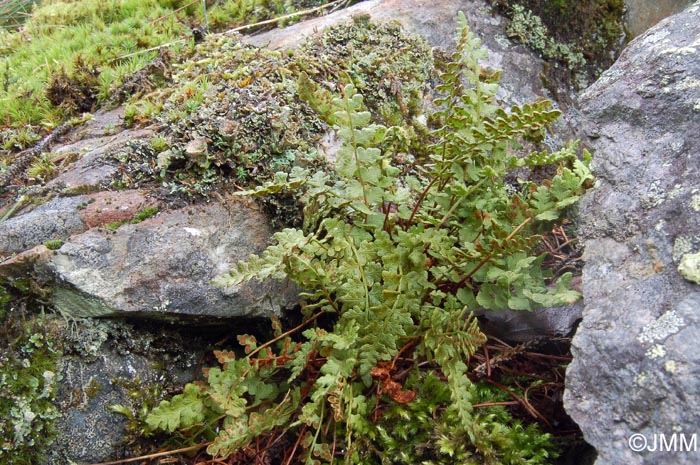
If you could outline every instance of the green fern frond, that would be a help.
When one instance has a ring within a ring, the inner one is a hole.
[[[561,113],[545,101],[503,109],[497,107],[498,73],[483,74],[479,61],[487,55],[461,15],[457,49],[440,78],[438,109],[431,118],[438,126],[421,141],[431,153],[416,164],[414,172],[398,167],[386,149],[387,134],[397,134],[401,128],[388,128],[374,123],[353,83],[344,85],[339,96],[320,91],[305,74],[298,78],[301,98],[335,126],[341,142],[332,173],[295,168],[289,175],[278,173],[272,181],[239,195],[266,196],[285,191],[297,191],[305,206],[304,230],[286,229],[274,234],[274,244],[215,280],[221,286],[235,286],[253,279],[291,279],[301,290],[304,319],[301,325],[285,334],[277,322],[274,341],[261,344],[247,336],[239,338],[248,356],[241,359],[225,358],[223,368],[211,368],[200,392],[188,387],[187,395],[160,405],[149,418],[153,428],[172,430],[217,415],[224,416],[209,453],[225,455],[250,446],[254,440],[280,429],[298,434],[298,452],[306,463],[332,463],[343,450],[345,464],[376,465],[380,459],[372,450],[376,443],[393,450],[401,449],[399,440],[389,428],[390,414],[383,420],[376,404],[403,416],[405,425],[393,423],[404,442],[418,436],[427,443],[420,446],[443,461],[428,462],[419,450],[399,450],[396,463],[474,463],[502,456],[498,444],[514,444],[517,438],[534,434],[511,426],[511,417],[490,417],[474,407],[480,400],[480,389],[468,376],[469,360],[487,340],[470,313],[478,308],[526,310],[576,299],[567,274],[551,287],[543,258],[532,251],[546,226],[559,219],[592,182],[586,161],[576,159],[577,146],[573,143],[554,153],[540,151],[522,155],[515,153],[521,142],[539,138]],[[525,183],[521,192],[511,192],[504,181],[514,168],[542,166],[555,163],[558,174],[542,184]],[[403,389],[404,376],[394,376],[397,365],[425,391]]]
[[[214,284],[224,287],[236,286],[253,279],[261,280],[270,279],[282,279],[286,278],[285,262],[295,251],[307,244],[311,238],[298,229],[285,229],[273,235],[278,244],[270,246],[259,256],[253,255],[245,262],[238,262],[228,275],[219,276],[213,280]]]

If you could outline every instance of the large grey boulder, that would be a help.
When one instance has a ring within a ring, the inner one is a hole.
[[[599,455],[597,464],[698,464],[698,452],[679,450],[691,445],[700,423],[700,291],[697,281],[697,254],[700,250],[700,19],[700,1],[683,12],[665,20],[631,43],[616,64],[581,96],[581,128],[595,152],[593,166],[599,185],[581,203],[581,237],[585,245],[583,287],[585,302],[584,318],[573,340],[573,361],[567,370],[565,407]],[[674,439],[676,451],[659,450],[665,445],[672,446]]]

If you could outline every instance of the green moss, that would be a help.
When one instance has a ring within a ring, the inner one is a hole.
[[[44,245],[50,250],[57,250],[61,248],[64,243],[64,241],[60,239],[53,239],[55,240],[50,240],[45,242]]]
[[[131,220],[127,221],[117,221],[109,223],[104,226],[107,230],[111,231],[115,231],[123,225],[128,224],[136,224],[141,222],[156,215],[160,210],[158,207],[145,207],[135,214]]]
[[[432,373],[417,375],[413,373],[403,387],[416,392],[416,400],[406,404],[393,403],[383,414],[380,420],[373,424],[373,430],[368,436],[373,439],[359,448],[368,451],[365,463],[380,463],[378,455],[392,458],[390,463],[411,465],[422,463],[451,465],[458,463],[492,463],[542,465],[551,464],[558,454],[558,447],[550,434],[545,434],[535,425],[524,425],[513,417],[504,407],[498,406],[476,409],[474,413],[473,437],[469,437],[461,426],[455,410],[450,408],[452,401],[448,386]],[[479,383],[475,390],[475,403],[494,403],[511,400],[505,392],[485,383]]]
[[[125,224],[127,223],[123,221],[115,221],[110,223],[109,223],[104,226],[107,230],[111,231],[115,231],[120,227]]]
[[[0,91],[0,114],[7,115],[7,119],[0,124],[8,124],[18,128],[27,124],[37,125],[41,123],[56,125],[66,118],[71,111],[66,107],[62,107],[60,98],[53,103],[46,91],[48,83],[53,80],[56,85],[59,80],[67,84],[73,77],[86,76],[79,63],[90,63],[102,68],[92,73],[91,81],[84,96],[88,99],[83,104],[92,106],[95,102],[105,100],[112,84],[152,60],[155,55],[146,53],[123,60],[114,60],[119,56],[171,41],[187,34],[186,26],[178,22],[175,16],[170,14],[181,2],[127,0],[120,2],[103,2],[96,0],[83,0],[78,2],[60,1],[43,2],[35,10],[20,32],[0,34],[0,59],[5,66],[0,66],[0,80],[6,84]],[[152,21],[162,16],[162,21]]]
[[[4,319],[4,318],[9,307],[9,304],[11,297],[9,293],[6,288],[2,285],[0,285],[0,319]]]
[[[6,150],[24,150],[40,139],[40,135],[36,131],[38,130],[29,126],[26,126],[18,128],[4,128],[0,133],[0,140],[2,148]],[[9,72],[5,69],[5,73]]]
[[[160,211],[158,207],[146,207],[136,213],[136,214],[130,224],[135,224],[143,221],[156,215]]]
[[[167,141],[165,137],[161,136],[157,136],[153,138],[152,138],[150,142],[152,150],[155,152],[153,153],[159,153],[165,151],[168,147]]]
[[[41,330],[41,320],[18,310],[11,313],[6,313],[2,319],[0,356],[0,462],[9,465],[27,465],[37,463],[43,463],[42,454],[46,446],[51,443],[54,431],[53,424],[58,415],[54,402],[58,379],[56,364],[59,354],[48,336]]]
[[[540,17],[534,14],[530,11],[519,5],[514,5],[512,18],[507,30],[509,37],[513,38],[526,45],[546,58],[550,60],[556,60],[565,62],[569,68],[574,69],[582,67],[586,62],[582,53],[577,51],[574,51],[576,47],[572,44],[566,44],[557,42],[551,35],[548,29],[543,23]]]
[[[36,183],[44,184],[55,176],[58,170],[52,159],[52,154],[48,153],[44,153],[36,160],[31,164],[27,171],[27,176]]]
[[[549,80],[562,81],[580,87],[594,80],[612,64],[621,50],[625,33],[625,24],[624,20],[625,0],[556,0],[544,2],[539,0],[519,0],[515,1],[491,0],[491,3],[512,21],[507,30],[510,36],[531,48],[553,64],[547,71]]]
[[[9,30],[20,27],[31,13],[32,6],[38,1],[36,0],[15,0],[13,1],[6,1],[0,2],[0,29],[7,29]]]
[[[27,136],[42,131],[42,126],[55,127],[76,111],[94,108],[111,99],[111,94],[137,72],[157,58],[157,52],[145,50],[167,43],[175,53],[187,52],[192,38],[192,27],[205,24],[204,10],[201,3],[184,0],[126,0],[111,2],[96,0],[51,0],[38,3],[20,30],[3,32],[0,36],[0,126],[6,128],[0,134],[0,144],[7,149],[21,149],[27,146]],[[289,1],[277,0],[225,0],[216,2],[208,8],[208,23],[211,29],[227,29],[271,18],[328,2],[316,0]],[[10,9],[35,2],[0,2],[0,20],[16,24],[16,15],[2,14]],[[141,80],[146,89],[157,77],[147,73]],[[81,67],[79,63],[90,63],[89,68]]]
[[[67,187],[62,190],[60,194],[65,197],[85,195],[94,193],[102,190],[100,186],[96,185],[85,184],[81,184],[76,186],[71,187]],[[87,202],[82,208],[95,201],[92,197]]]
[[[98,395],[103,389],[101,385],[93,378],[91,378],[89,384],[84,388],[84,392],[87,397],[91,399]]]
[[[132,187],[149,179],[157,179],[172,190],[192,194],[204,194],[223,184],[258,185],[271,178],[275,172],[321,163],[317,155],[317,144],[333,123],[332,115],[324,111],[324,101],[340,94],[343,85],[350,82],[367,95],[366,104],[375,122],[403,128],[404,141],[415,141],[413,135],[420,130],[417,118],[434,69],[431,49],[422,39],[407,35],[397,24],[377,25],[360,18],[346,24],[330,28],[298,49],[282,53],[245,45],[231,35],[211,37],[198,46],[190,60],[179,65],[173,79],[178,85],[153,94],[146,99],[132,103],[132,108],[162,106],[163,110],[156,118],[164,127],[150,142],[136,142],[116,157],[127,166],[121,182]],[[132,114],[131,119],[141,121],[148,120],[148,114]],[[162,151],[164,140],[175,141]],[[294,210],[294,199],[288,206]]]

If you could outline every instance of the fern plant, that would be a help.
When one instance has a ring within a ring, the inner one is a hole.
[[[184,392],[154,409],[146,419],[149,429],[188,430],[190,435],[212,439],[208,453],[225,456],[250,450],[255,441],[266,437],[271,445],[290,433],[293,445],[284,450],[284,463],[395,463],[380,452],[392,442],[380,433],[385,405],[430,404],[431,390],[406,388],[405,378],[430,370],[445,381],[445,394],[435,404],[450,426],[441,450],[468,450],[462,455],[491,463],[544,463],[542,450],[517,460],[510,460],[515,441],[505,441],[507,434],[518,435],[518,430],[484,435],[484,422],[498,423],[493,415],[475,415],[473,405],[478,402],[476,387],[468,376],[467,361],[486,340],[469,312],[477,308],[528,310],[538,305],[551,305],[576,299],[566,274],[553,285],[545,285],[549,276],[533,249],[539,238],[585,190],[591,178],[586,161],[577,160],[575,143],[555,153],[537,152],[520,156],[513,151],[520,139],[540,135],[560,114],[544,101],[504,110],[495,105],[498,75],[483,77],[478,61],[486,55],[460,13],[458,47],[443,74],[437,113],[431,119],[439,123],[431,136],[430,157],[417,167],[416,174],[406,175],[380,147],[392,129],[373,123],[352,83],[345,84],[341,95],[323,103],[342,141],[332,173],[295,168],[288,174],[279,172],[273,181],[240,195],[264,196],[290,190],[300,192],[305,207],[303,229],[285,229],[274,235],[276,243],[216,280],[221,286],[235,286],[252,279],[292,279],[302,290],[304,322],[284,333],[278,321],[274,322],[276,338],[260,346],[252,336],[238,336],[248,355],[238,359],[230,352],[216,352],[222,367],[208,369],[207,381],[188,385]],[[516,194],[503,180],[512,169],[556,164],[557,175],[541,184],[524,183]],[[332,328],[317,322],[331,316]]]

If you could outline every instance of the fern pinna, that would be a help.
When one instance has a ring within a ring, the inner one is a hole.
[[[553,153],[516,154],[519,140],[540,136],[559,115],[546,100],[505,110],[496,105],[497,74],[484,76],[478,62],[485,54],[460,13],[458,47],[441,76],[429,145],[430,155],[408,175],[382,149],[384,140],[394,129],[375,124],[351,82],[332,101],[314,102],[313,83],[307,76],[299,79],[309,105],[320,104],[343,142],[331,172],[296,169],[241,195],[262,196],[290,190],[298,192],[304,205],[304,229],[285,229],[275,234],[275,244],[216,280],[221,286],[234,286],[251,279],[292,279],[301,289],[304,322],[284,333],[278,320],[274,322],[276,338],[260,346],[253,336],[238,336],[247,356],[238,359],[232,352],[215,353],[222,366],[208,369],[206,381],[188,385],[183,393],[155,408],[145,419],[150,430],[185,431],[192,437],[211,439],[207,451],[213,455],[245,454],[256,441],[285,442],[281,462],[314,464],[460,463],[548,463],[546,440],[523,440],[532,429],[498,423],[505,420],[487,409],[473,410],[480,394],[468,375],[466,362],[486,340],[469,312],[477,308],[523,310],[575,300],[578,294],[569,289],[570,275],[561,276],[555,285],[544,284],[549,276],[533,248],[538,239],[586,189],[591,178],[586,161],[577,160],[575,143]],[[516,191],[503,180],[512,169],[554,164],[557,174],[539,184],[523,181]],[[387,424],[397,431],[413,431],[402,449]],[[321,315],[332,315],[332,328],[316,324]],[[415,427],[396,424],[397,414]],[[424,428],[450,432],[437,437]],[[531,445],[514,455],[512,449],[526,443]],[[426,414],[427,405],[434,411],[431,419]]]

